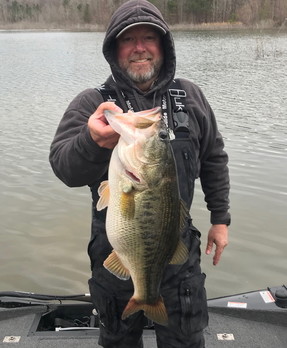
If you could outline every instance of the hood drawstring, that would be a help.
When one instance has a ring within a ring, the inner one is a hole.
[[[128,112],[129,109],[128,108],[125,100],[120,90],[116,84],[114,86],[113,84],[113,89],[115,90],[117,97],[118,100],[120,105],[122,108],[124,113]]]

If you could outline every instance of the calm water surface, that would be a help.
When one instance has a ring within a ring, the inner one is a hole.
[[[90,234],[90,196],[88,188],[68,188],[54,176],[48,162],[49,147],[62,114],[73,97],[87,87],[95,87],[104,81],[109,72],[108,66],[101,54],[102,33],[2,33],[0,35],[0,167],[0,290],[17,290],[56,294],[74,294],[88,291],[89,265],[86,249]],[[177,52],[177,76],[189,78],[202,88],[214,110],[230,157],[232,224],[230,228],[230,242],[218,266],[214,267],[210,256],[202,255],[202,266],[207,275],[207,296],[212,297],[286,283],[287,259],[286,209],[287,203],[287,33],[207,32],[176,32],[175,37]],[[202,247],[204,252],[209,222],[202,193],[198,184],[192,211],[195,223],[202,232]]]

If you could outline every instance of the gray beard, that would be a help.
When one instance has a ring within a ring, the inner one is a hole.
[[[155,69],[155,67],[152,67],[149,71],[145,73],[141,73],[130,71],[129,69],[127,70],[126,71],[127,74],[132,81],[136,83],[145,83],[151,80],[152,79],[157,77],[160,69]]]
[[[126,68],[122,66],[122,69],[134,83],[138,83],[140,84],[145,83],[149,81],[158,77],[160,70],[164,61],[160,60],[156,62],[155,63],[148,72],[143,73],[137,72],[135,72],[129,69],[129,67]]]

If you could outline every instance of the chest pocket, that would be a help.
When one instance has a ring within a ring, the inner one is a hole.
[[[193,200],[194,188],[194,182],[198,174],[199,169],[198,166],[198,155],[194,143],[190,137],[186,138],[177,138],[171,141],[172,146],[176,162],[177,171],[180,193],[181,197],[187,205],[189,209]]]

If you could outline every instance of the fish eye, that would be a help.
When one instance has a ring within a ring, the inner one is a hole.
[[[167,139],[168,135],[166,131],[165,130],[161,130],[159,133],[159,137],[162,141],[163,140]]]

